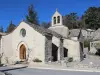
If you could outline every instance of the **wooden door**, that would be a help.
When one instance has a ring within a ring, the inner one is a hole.
[[[26,49],[24,45],[22,44],[20,48],[20,59],[26,59]]]

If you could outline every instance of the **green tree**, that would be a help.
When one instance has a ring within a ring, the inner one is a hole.
[[[85,29],[85,23],[82,15],[77,21],[77,28]]]
[[[83,16],[83,19],[85,23],[85,27],[88,28],[95,29],[100,28],[100,7],[89,7],[85,12]]]
[[[64,25],[68,27],[70,29],[77,28],[78,26],[77,27],[78,23],[77,25],[78,18],[77,13],[73,13],[75,12],[71,13],[70,13],[64,16]]]
[[[38,21],[37,12],[35,10],[33,5],[30,5],[28,8],[28,15],[26,17],[26,21],[30,22],[37,25],[39,24]]]
[[[51,24],[50,22],[46,23],[48,22],[43,22],[42,21],[41,26],[45,28],[49,28]]]
[[[8,33],[12,32],[15,28],[16,27],[12,22],[12,20],[7,28],[6,32]]]
[[[0,32],[3,32],[3,26],[0,26]]]

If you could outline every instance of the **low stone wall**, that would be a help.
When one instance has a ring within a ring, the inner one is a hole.
[[[84,68],[91,68],[100,69],[100,65],[95,65],[83,64],[78,64],[73,67]]]

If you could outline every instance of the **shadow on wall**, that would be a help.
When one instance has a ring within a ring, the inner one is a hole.
[[[83,53],[83,44],[84,43],[80,42],[80,46]]]
[[[58,47],[54,44],[52,42],[52,57],[53,57],[52,61],[57,61],[58,59],[57,60],[58,56]]]
[[[97,49],[97,52],[94,54],[100,56],[100,49]]]
[[[64,46],[64,57],[68,57],[68,48],[67,50]]]

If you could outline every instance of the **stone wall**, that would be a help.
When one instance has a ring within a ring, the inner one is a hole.
[[[50,36],[46,36],[45,41],[45,62],[51,61],[52,51],[52,37]]]
[[[63,60],[64,56],[64,52],[63,43],[63,39],[58,40],[61,41],[59,43],[58,56],[58,60]]]

